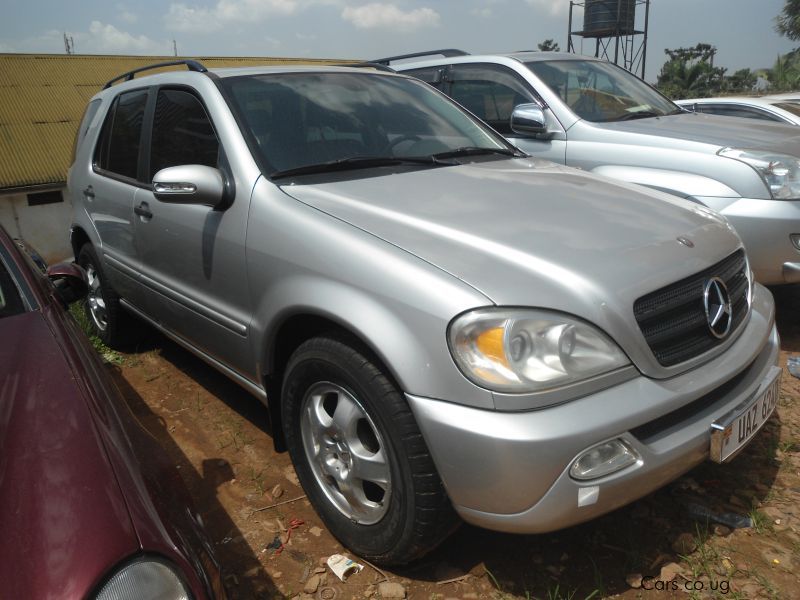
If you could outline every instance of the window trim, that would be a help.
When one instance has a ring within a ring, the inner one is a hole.
[[[146,184],[139,180],[141,172],[144,135],[148,117],[148,108],[151,100],[153,86],[144,86],[136,88],[127,89],[115,95],[111,101],[109,107],[103,117],[103,122],[93,149],[91,166],[94,173],[115,181],[143,189],[152,189],[152,183]],[[137,178],[135,179],[103,168],[98,165],[98,153],[107,150],[99,147],[105,142],[104,134],[107,127],[114,127],[108,124],[116,118],[116,107],[121,96],[124,94],[145,91],[147,94],[140,138],[139,154],[137,160]]]
[[[460,62],[449,64],[443,73],[443,78],[441,84],[441,91],[445,93],[450,99],[462,106],[458,100],[452,94],[453,83],[457,83],[452,73],[462,67],[471,68],[488,68],[512,77],[520,84],[522,88],[528,92],[532,98],[534,103],[536,103],[544,110],[548,109],[547,104],[541,96],[527,80],[524,76],[509,66],[492,62]],[[479,117],[478,118],[488,126],[496,130],[504,137],[512,137],[517,135],[512,131],[505,132],[499,129],[489,120],[484,120]],[[510,128],[510,114],[509,117],[509,122],[504,124]]]

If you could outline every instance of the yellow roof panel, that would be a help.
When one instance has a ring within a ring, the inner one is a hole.
[[[110,80],[128,71],[156,63],[178,60],[174,57],[136,56],[0,54],[0,192],[4,189],[65,182],[75,134],[88,100]],[[294,64],[342,63],[341,60],[254,57],[191,57],[209,68]],[[181,65],[168,69],[185,69]]]

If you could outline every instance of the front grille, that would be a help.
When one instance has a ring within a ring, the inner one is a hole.
[[[744,250],[739,250],[722,261],[698,273],[640,298],[634,304],[634,315],[647,342],[660,365],[667,367],[682,363],[706,352],[725,341],[715,337],[710,331],[705,313],[703,298],[704,285],[711,277],[718,277],[724,281],[729,292],[732,308],[732,321],[728,338],[744,320],[748,312],[748,281]]]

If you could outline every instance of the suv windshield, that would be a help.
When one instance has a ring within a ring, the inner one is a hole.
[[[570,60],[561,61],[533,61],[524,63],[536,76],[564,101],[567,106],[580,118],[594,122],[607,122],[668,115],[682,112],[676,105],[630,73],[610,63],[594,61]]]
[[[517,151],[496,134],[461,110],[450,101],[424,83],[408,78],[365,73],[335,72],[331,73],[296,73],[243,76],[224,79],[222,84],[227,90],[239,115],[242,127],[247,129],[265,172],[273,178],[287,175],[405,164],[438,166],[455,164],[466,158],[473,160],[512,155]]]

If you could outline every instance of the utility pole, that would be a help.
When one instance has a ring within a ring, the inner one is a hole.
[[[177,47],[175,38],[174,40],[173,38],[173,46],[174,56],[177,57],[178,55]]]
[[[68,36],[64,32],[63,36],[66,54],[70,55],[74,53],[74,41],[72,36]]]

